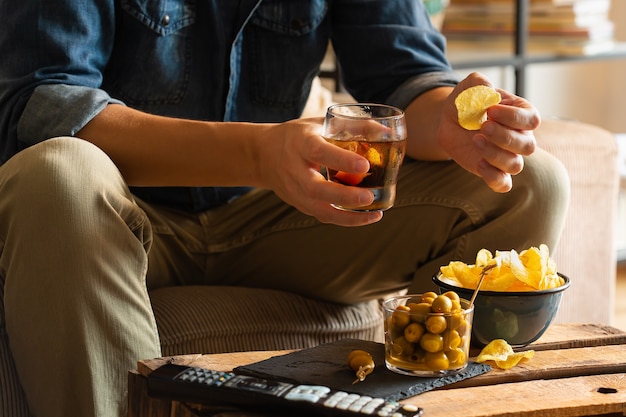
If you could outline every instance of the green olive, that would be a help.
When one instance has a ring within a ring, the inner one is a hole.
[[[408,357],[412,355],[415,349],[415,347],[411,342],[407,341],[404,335],[396,338],[392,341],[391,350],[395,356],[401,356]]]
[[[375,363],[370,353],[363,350],[354,350],[349,353],[348,358],[348,365],[352,370],[356,372],[357,379],[353,383],[353,384],[357,382],[362,381],[373,371],[375,367]]]
[[[404,337],[408,342],[412,343],[417,342],[421,338],[425,331],[424,327],[421,324],[413,322],[408,325],[404,330]]]
[[[397,307],[392,314],[391,319],[391,323],[392,327],[403,328],[409,324],[410,320],[410,308],[406,306],[402,305]]]
[[[356,350],[352,350],[349,354],[347,359],[348,363],[349,364],[355,357],[360,356],[369,356],[371,359],[371,354],[364,350],[360,350],[358,349]]]
[[[451,329],[459,329],[463,327],[466,322],[465,320],[465,316],[463,312],[464,311],[453,311],[448,317],[448,328]]]
[[[431,308],[431,310],[436,313],[450,313],[452,309],[452,300],[446,296],[441,295],[434,299]]]
[[[419,342],[420,347],[426,351],[431,353],[438,352],[443,350],[443,339],[441,335],[437,334],[429,333],[425,333],[421,338]]]
[[[450,364],[448,357],[442,352],[428,352],[425,356],[424,363],[430,368],[436,370],[445,370],[449,368]]]
[[[420,300],[420,302],[425,302],[425,300],[432,300],[436,298],[437,298],[438,295],[434,292],[432,290],[421,295]]]
[[[461,301],[453,300],[452,301],[452,307],[451,312],[462,312],[463,310],[462,306],[460,302]]]
[[[456,292],[452,291],[448,291],[442,294],[442,295],[447,297],[451,299],[452,301],[456,301],[460,303],[460,298],[458,294]]]
[[[442,335],[444,340],[444,350],[448,351],[457,348],[462,344],[462,340],[459,334],[456,330],[449,330]]]
[[[447,322],[445,317],[440,315],[434,315],[429,317],[426,321],[426,328],[430,333],[439,334],[443,332],[447,327]]]
[[[466,364],[466,356],[464,352],[461,348],[456,348],[447,352],[446,351],[446,355],[449,360],[450,364],[450,367],[458,368]]]
[[[413,321],[419,322],[423,321],[425,316],[431,313],[431,304],[423,302],[418,303],[412,303],[408,305],[410,309],[411,319]]]

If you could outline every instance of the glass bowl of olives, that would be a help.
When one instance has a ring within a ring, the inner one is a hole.
[[[439,295],[433,292],[392,297],[383,301],[384,330],[385,338],[385,363],[387,368],[394,372],[406,375],[430,377],[456,374],[466,368],[468,362],[473,313],[473,308],[468,300],[462,299],[452,290]]]

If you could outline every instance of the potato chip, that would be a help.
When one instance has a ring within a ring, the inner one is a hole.
[[[550,289],[558,287],[564,284],[564,279],[558,275],[555,262],[551,259],[547,245],[542,244],[538,247],[532,247],[518,253],[514,250],[508,251],[496,251],[495,256],[485,249],[481,249],[477,254],[475,265],[468,265],[459,261],[450,262],[448,266],[440,267],[441,279],[454,285],[470,289],[475,289],[483,270],[486,266],[492,266],[485,275],[481,289],[488,291],[530,291]]]
[[[527,279],[523,280],[526,283],[531,286],[537,286],[542,277],[546,274],[546,263],[542,260],[542,256],[545,256],[545,253],[542,253],[540,249],[534,248],[530,248],[521,253],[520,257],[523,263],[527,266],[529,271],[532,275],[528,276]]]
[[[495,365],[499,368],[504,370],[509,369],[517,365],[521,360],[526,359],[532,359],[534,356],[534,350],[526,350],[528,351],[516,352],[510,356],[506,360],[502,361],[495,361]]]
[[[477,285],[479,278],[472,270],[470,266],[462,262],[451,262],[450,265],[452,271],[455,277],[464,285],[468,285],[474,287]]]
[[[513,354],[514,352],[511,346],[503,339],[496,339],[493,340],[481,350],[480,354],[477,356],[476,361],[480,363],[490,360],[494,361],[499,360],[506,360],[510,354]]]
[[[503,339],[495,339],[485,346],[477,357],[476,362],[480,363],[487,362],[501,369],[509,369],[517,365],[522,359],[532,359],[534,356],[534,350],[530,350],[515,352],[511,346]]]
[[[491,278],[492,279],[484,280],[481,289],[487,291],[501,291],[502,288],[509,288],[517,282],[516,276],[509,270],[507,271],[503,271],[498,274],[494,274]]]
[[[477,85],[462,91],[455,99],[455,105],[457,109],[458,117],[458,121],[461,126],[467,130],[479,130],[487,118],[486,110],[493,105],[498,104],[501,100],[501,95],[491,87],[483,85]]]
[[[479,267],[484,267],[490,264],[493,259],[493,255],[492,254],[489,250],[485,249],[481,249],[477,254],[476,259],[476,265],[481,266]]]
[[[540,275],[542,274],[541,270],[537,271],[531,266],[527,264],[524,264],[522,260],[518,254],[515,250],[511,250],[509,260],[510,264],[510,268],[512,272],[516,279],[522,282],[532,286],[530,283],[533,281],[531,275],[537,273]]]

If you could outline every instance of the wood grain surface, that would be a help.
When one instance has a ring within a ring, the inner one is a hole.
[[[403,401],[424,408],[424,417],[533,417],[538,416],[571,417],[595,415],[614,416],[626,416],[626,332],[609,326],[590,324],[558,324],[550,327],[540,340],[524,349],[535,349],[535,357],[508,370],[495,369],[485,374],[439,389],[421,394]],[[256,417],[260,414],[153,399],[147,396],[145,375],[167,362],[172,362],[218,370],[228,371],[239,365],[257,362],[274,356],[287,354],[292,351],[261,351],[204,355],[200,354],[143,360],[138,363],[138,369],[129,373],[129,417],[195,417],[204,416],[237,417]]]

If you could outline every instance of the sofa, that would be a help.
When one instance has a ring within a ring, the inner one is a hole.
[[[275,290],[229,287],[174,287],[155,290],[150,294],[158,325],[164,355],[303,348],[343,338],[354,338],[382,341],[382,319],[379,302],[375,300],[355,305],[337,305]],[[613,135],[603,129],[583,123],[546,118],[536,133],[539,145],[559,158],[567,168],[571,182],[571,204],[560,243],[552,252],[560,271],[571,278],[572,285],[564,294],[556,322],[581,322],[611,324],[613,316],[616,266],[614,236],[619,178],[617,160],[617,148]],[[6,331],[0,322],[0,416],[25,417],[29,415],[8,348]]]

